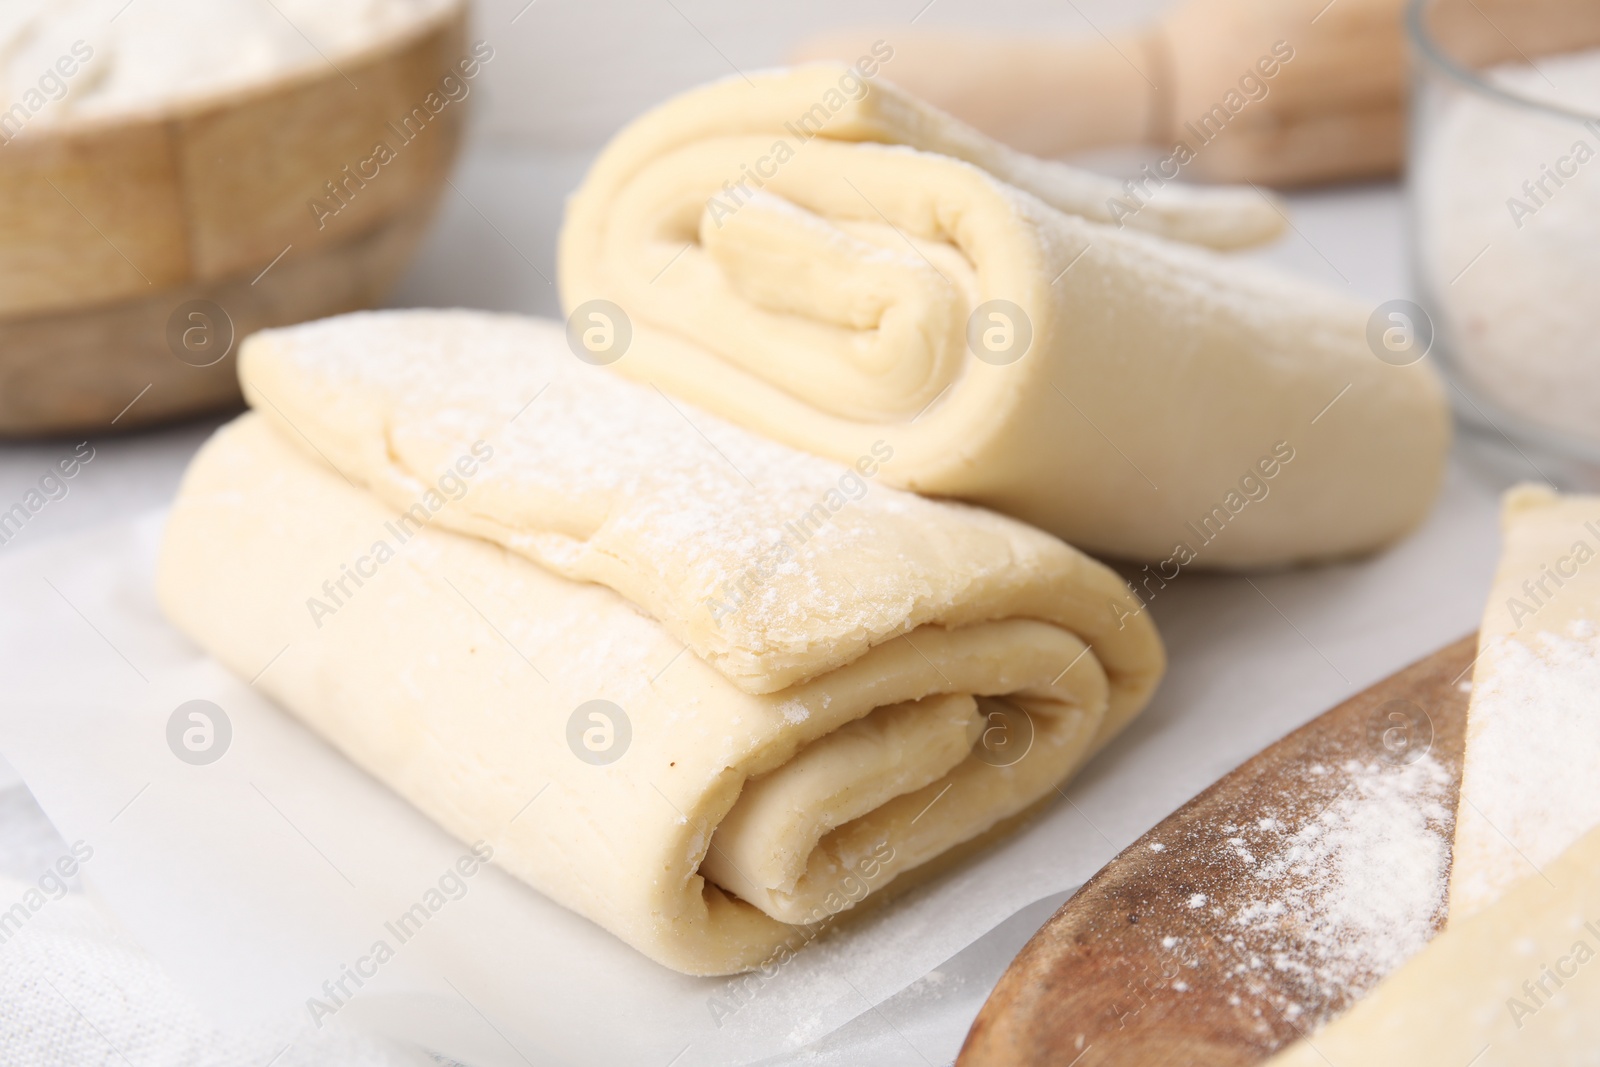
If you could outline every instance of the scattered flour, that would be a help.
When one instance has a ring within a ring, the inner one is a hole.
[[[1519,417],[1594,442],[1600,442],[1600,304],[1590,292],[1600,267],[1600,123],[1460,91],[1431,123],[1420,128],[1413,183],[1418,208],[1419,258],[1429,300],[1459,372],[1491,403]],[[1541,59],[1537,68],[1522,63],[1495,68],[1486,75],[1491,83],[1525,99],[1539,100],[1587,116],[1600,116],[1600,49]]]
[[[790,700],[781,705],[781,708],[785,722],[792,724],[796,724],[806,721],[810,714],[809,710],[803,702],[798,700]]]
[[[718,669],[767,671],[767,663],[821,662],[827,648],[867,648],[937,618],[942,606],[989,586],[1049,574],[1062,545],[1013,520],[967,505],[921,497],[871,482],[854,467],[799,452],[573,357],[560,327],[545,321],[467,311],[394,311],[345,315],[262,334],[279,342],[308,401],[295,418],[309,439],[338,440],[337,423],[384,426],[397,473],[445,470],[476,441],[490,442],[501,458],[474,478],[461,506],[505,528],[507,546],[566,577],[612,584]],[[779,558],[799,564],[789,576],[768,565]],[[302,402],[280,391],[271,402],[286,409]],[[906,551],[919,544],[940,545],[937,551]],[[949,566],[958,544],[964,567]]]
[[[1340,797],[1314,821],[1293,833],[1271,819],[1258,824],[1255,845],[1261,857],[1236,846],[1233,851],[1265,892],[1231,917],[1252,958],[1235,966],[1236,973],[1245,974],[1263,964],[1293,978],[1320,999],[1365,990],[1422,948],[1432,935],[1434,919],[1443,902],[1449,859],[1447,837],[1438,830],[1452,820],[1447,804],[1450,775],[1430,754],[1405,767],[1379,762],[1347,765],[1348,784]]]
[[[263,81],[292,68],[328,65],[451,5],[452,0],[135,0],[5,0],[0,5],[0,118],[11,115],[0,131],[11,137],[19,126],[145,109],[165,102]]]
[[[1309,819],[1269,813],[1251,823],[1222,825],[1201,847],[1222,853],[1223,882],[1210,893],[1193,893],[1187,900],[1190,909],[1210,906],[1210,937],[1163,937],[1161,945],[1238,987],[1228,1003],[1265,1002],[1298,1028],[1320,1025],[1423,947],[1445,902],[1452,814],[1449,804],[1452,775],[1429,753],[1409,765],[1354,759],[1322,771],[1336,787],[1332,802]],[[1235,887],[1242,882],[1250,887],[1242,896]]]

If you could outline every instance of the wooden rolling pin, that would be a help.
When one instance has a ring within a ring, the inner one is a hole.
[[[1352,937],[1395,938],[1359,927],[1314,929],[1303,921],[1304,904],[1283,908],[1291,885],[1315,893],[1315,884],[1256,877],[1266,868],[1242,861],[1233,844],[1287,848],[1337,800],[1364,807],[1401,794],[1398,786],[1363,790],[1336,768],[1365,767],[1389,777],[1429,754],[1448,775],[1435,803],[1454,811],[1464,755],[1468,696],[1458,685],[1474,664],[1477,639],[1469,635],[1349,699],[1267,748],[1187,803],[1104,867],[1035,934],[999,981],[969,1032],[956,1067],[1039,1067],[1072,1063],[1082,1067],[1246,1067],[1264,1062],[1320,1023],[1347,1010],[1361,992],[1316,970],[1330,966],[1327,939],[1337,931],[1342,959],[1393,962],[1385,951],[1366,952]],[[1236,916],[1264,907],[1263,915],[1282,915],[1246,938]],[[1240,966],[1267,943],[1273,958],[1261,967]],[[1430,927],[1442,927],[1446,909],[1442,883]],[[1392,905],[1389,886],[1356,886],[1351,893],[1380,894]],[[1448,850],[1453,826],[1428,826]],[[1264,815],[1288,822],[1274,831],[1258,833]],[[1365,974],[1358,981],[1368,987],[1384,975]],[[1347,825],[1355,818],[1353,806],[1338,816]]]
[[[991,135],[1036,156],[1062,156],[1092,148],[1143,142],[1163,152],[1188,178],[1284,186],[1392,175],[1403,160],[1407,66],[1402,0],[1182,0],[1155,23],[1114,37],[975,36],[971,31],[894,28],[851,32],[808,41],[795,58],[853,60],[879,38],[894,48],[893,57],[882,65],[882,75]],[[1563,33],[1591,38],[1598,8],[1591,0],[1440,0],[1435,18],[1468,53],[1491,62],[1560,50]],[[1168,157],[1180,144],[1192,155]]]

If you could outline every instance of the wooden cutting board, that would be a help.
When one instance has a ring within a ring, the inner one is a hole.
[[[1079,1067],[1219,1067],[1260,1063],[1321,1021],[1339,1014],[1381,973],[1345,985],[1310,979],[1294,961],[1315,958],[1326,938],[1288,907],[1286,919],[1273,923],[1272,952],[1241,938],[1240,914],[1251,907],[1274,907],[1274,895],[1300,891],[1294,884],[1251,877],[1267,856],[1241,858],[1241,850],[1261,850],[1261,820],[1274,819],[1271,836],[1295,842],[1333,806],[1350,822],[1351,804],[1368,803],[1368,787],[1355,789],[1340,768],[1366,767],[1369,775],[1433,772],[1432,759],[1446,774],[1428,798],[1451,814],[1458,799],[1468,695],[1464,685],[1476,652],[1476,637],[1466,637],[1372,687],[1272,745],[1208,788],[1120,854],[1080,889],[1027,944],[997,985],[973,1024],[957,1062],[960,1067],[1049,1064]],[[1447,815],[1426,824],[1448,855],[1452,819]],[[1435,931],[1443,924],[1446,904],[1441,891],[1430,921]]]

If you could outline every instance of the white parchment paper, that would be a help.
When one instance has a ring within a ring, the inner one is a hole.
[[[1078,885],[1140,833],[1250,754],[1343,698],[1475,627],[1497,554],[1495,481],[1458,465],[1428,527],[1392,552],[1364,563],[1248,578],[1184,573],[1150,602],[1172,657],[1172,670],[1153,706],[1067,790],[1064,799],[1015,837],[867,919],[831,933],[768,976],[707,980],[675,975],[494,869],[461,862],[467,850],[167,627],[154,604],[150,578],[162,514],[0,559],[0,750],[20,771],[64,837],[93,845],[82,877],[136,938],[223,1020],[357,1025],[412,1039],[469,1064],[728,1064],[774,1056],[816,1041],[896,994],[1030,903]],[[223,757],[200,767],[177,759],[167,742],[168,719],[182,702],[207,699],[225,710],[233,734]],[[401,914],[442,899],[421,926],[395,927]]]

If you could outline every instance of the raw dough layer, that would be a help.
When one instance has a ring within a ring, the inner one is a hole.
[[[463,840],[489,839],[506,869],[670,967],[693,974],[724,974],[761,965],[817,923],[1044,799],[1146,703],[1164,667],[1160,640],[1123,582],[1107,569],[1038,530],[970,507],[921,499],[875,484],[875,462],[846,467],[789,450],[573,358],[557,325],[464,311],[359,314],[252,336],[241,350],[241,382],[256,411],[223,428],[195,458],[173,510],[157,575],[161,605],[177,626]]]
[[[1600,1063],[1597,1023],[1600,1013],[1600,832],[1593,831],[1539,874],[1524,878],[1503,898],[1470,918],[1455,923],[1334,1023],[1271,1060],[1270,1067],[1593,1067]]]
[[[1522,486],[1506,494],[1502,513],[1503,553],[1481,627],[1468,714],[1466,748],[1451,875],[1449,920],[1453,925],[1493,902],[1516,880],[1534,875],[1600,822],[1600,590],[1600,496],[1562,496],[1545,486]]]
[[[663,103],[624,129],[603,152],[569,204],[559,249],[563,304],[598,340],[625,315],[631,339],[607,343],[615,369],[788,444],[850,463],[883,436],[896,445],[882,477],[900,487],[977,502],[1037,524],[1088,551],[1180,566],[1254,566],[1338,557],[1377,548],[1405,534],[1428,512],[1442,477],[1450,424],[1439,380],[1426,363],[1389,366],[1368,345],[1370,307],[1179,240],[1224,247],[1261,242],[1283,226],[1277,207],[1255,191],[1159,188],[1133,216],[1112,218],[1109,201],[1129,196],[1119,183],[1011,151],[885,83],[827,64],[722,81]]]

